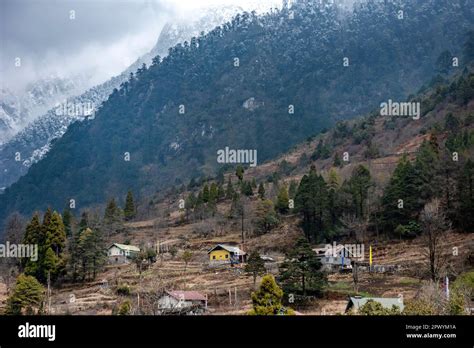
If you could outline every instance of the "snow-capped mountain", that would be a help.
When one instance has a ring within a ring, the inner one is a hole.
[[[206,32],[229,20],[236,14],[245,11],[241,6],[227,6],[201,9],[194,12],[194,21],[184,20],[166,24],[161,32],[157,42],[151,51],[136,61],[122,73],[102,84],[92,88],[78,96],[70,98],[61,98],[61,94],[56,94],[55,104],[50,104],[50,109],[15,135],[6,143],[0,145],[0,190],[12,184],[21,176],[25,174],[30,166],[42,158],[49,150],[53,141],[63,135],[72,123],[83,120],[87,117],[93,117],[93,113],[106,100],[113,90],[129,79],[130,74],[136,71],[144,64],[149,65],[154,57],[158,55],[162,57],[167,55],[169,48],[198,36],[202,32]],[[2,136],[2,128],[6,129],[3,134],[14,133],[15,127],[21,127],[21,121],[14,122],[11,114],[22,115],[15,108],[15,103],[3,103],[0,112],[0,140]],[[266,5],[254,5],[258,12],[263,12],[270,7]],[[33,95],[38,95],[38,100],[50,100],[40,93],[32,91]],[[20,115],[15,118],[21,120]],[[24,105],[21,101],[18,105]]]
[[[6,142],[30,122],[48,111],[59,100],[82,93],[86,90],[86,79],[82,76],[77,76],[70,78],[63,78],[56,76],[52,76],[38,80],[34,83],[28,85],[22,93],[15,93],[6,88],[0,89],[0,145]]]

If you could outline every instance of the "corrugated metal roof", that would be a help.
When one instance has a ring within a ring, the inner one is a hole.
[[[393,305],[398,306],[402,312],[404,308],[403,298],[384,298],[370,297],[358,298],[354,297],[350,297],[350,301],[354,304],[354,306],[357,310],[366,303],[370,300],[372,300],[376,302],[378,302],[385,308],[391,309]]]
[[[169,295],[178,300],[189,301],[205,301],[206,299],[205,295],[199,292],[195,291],[183,291],[177,290],[175,291],[166,291]]]
[[[140,248],[139,248],[135,246],[122,244],[117,243],[113,243],[109,248],[109,249],[113,246],[115,246],[119,248],[119,249],[133,251],[140,252]]]
[[[219,247],[237,255],[245,255],[246,253],[239,248],[235,246],[232,246],[224,244],[218,244],[208,251],[208,253],[212,252],[214,250]]]

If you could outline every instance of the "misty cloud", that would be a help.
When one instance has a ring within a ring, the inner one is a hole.
[[[175,19],[184,20],[193,18],[195,8],[224,5],[237,5],[247,11],[281,1],[277,0],[98,0],[2,0],[0,6],[0,72],[2,76],[1,87],[20,92],[27,84],[46,77],[73,78],[77,81],[84,81],[88,88],[103,82],[109,78],[122,72],[140,56],[149,51],[154,45],[164,24]],[[16,57],[21,58],[21,67],[15,67]]]
[[[91,1],[77,0],[64,1],[54,0],[1,0],[1,56],[0,69],[6,86],[11,89],[21,88],[27,83],[35,80],[39,77],[54,74],[63,77],[78,74],[94,75],[95,84],[125,69],[125,64],[131,62],[149,50],[154,44],[165,21],[170,15],[168,6],[162,6],[160,2],[147,0],[122,1],[112,0]],[[21,67],[15,67],[15,57],[21,58]]]

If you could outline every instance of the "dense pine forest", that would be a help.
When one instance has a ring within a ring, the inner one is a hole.
[[[317,1],[302,1],[264,16],[245,12],[207,34],[172,48],[165,58],[156,57],[150,67],[143,67],[109,97],[92,120],[72,125],[64,137],[55,143],[45,159],[32,167],[28,174],[5,191],[0,202],[0,216],[4,218],[15,210],[29,214],[50,205],[58,210],[73,198],[81,208],[102,202],[112,195],[124,195],[129,188],[141,195],[206,175],[214,175],[220,169],[215,158],[216,151],[225,147],[257,149],[259,163],[271,159],[312,135],[333,125],[339,120],[349,118],[372,110],[381,102],[390,98],[404,100],[438,73],[446,74],[453,71],[452,65],[445,65],[446,57],[461,57],[467,31],[472,27],[473,9],[469,1],[447,2],[386,2],[370,1],[357,5],[352,14],[334,6],[322,5]],[[465,67],[465,60],[461,59],[459,68]]]
[[[474,297],[473,265],[474,195],[474,6],[462,0],[447,3],[412,1],[368,1],[355,6],[353,13],[314,1],[299,1],[263,16],[245,12],[207,34],[171,48],[167,57],[156,57],[150,67],[144,66],[112,94],[92,119],[73,124],[42,161],[0,196],[0,218],[4,218],[3,238],[8,242],[38,245],[37,260],[0,259],[0,268],[8,297],[0,307],[5,314],[163,314],[157,310],[159,299],[174,288],[205,292],[210,314],[289,315],[302,314],[355,314],[338,303],[357,297],[406,299],[404,306],[387,307],[371,300],[359,308],[359,315],[465,315]],[[318,249],[331,243],[365,246],[361,258],[346,268],[324,269]],[[245,250],[246,260],[221,269],[210,267],[212,248],[227,245]],[[258,165],[218,163],[216,152],[227,147],[258,150]],[[420,115],[385,115],[380,111],[387,100],[419,105]],[[110,265],[110,248],[116,244],[123,248],[137,247],[137,254],[123,265]],[[78,304],[64,299],[73,292],[83,299]],[[449,297],[442,285],[451,282]],[[384,271],[375,271],[372,261]]]

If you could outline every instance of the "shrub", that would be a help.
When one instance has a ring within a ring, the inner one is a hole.
[[[128,285],[124,284],[117,287],[116,292],[118,295],[125,296],[129,296],[131,292],[130,287]]]

